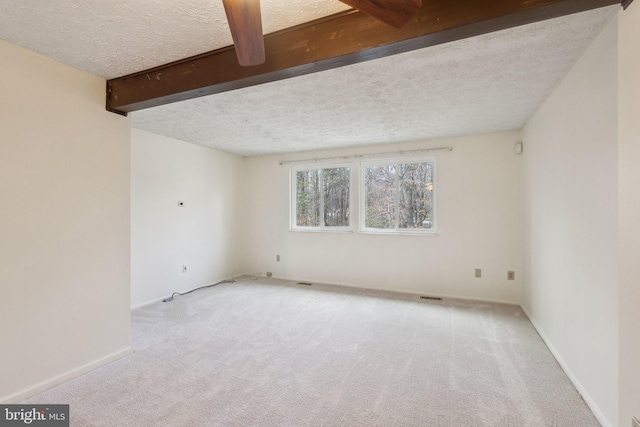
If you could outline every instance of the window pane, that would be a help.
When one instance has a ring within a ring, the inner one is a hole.
[[[395,228],[395,181],[396,169],[394,165],[386,165],[382,166],[370,166],[365,168],[365,228],[391,229]]]
[[[332,227],[342,227],[349,226],[349,168],[332,168],[322,170],[324,205],[324,225]]]
[[[417,228],[430,229],[433,225],[432,211],[433,203],[433,163],[416,163],[414,164],[400,164],[398,176],[399,181],[398,185],[399,221],[399,228]]]
[[[303,226],[316,227],[320,226],[320,191],[319,182],[320,170],[296,171],[296,226]]]

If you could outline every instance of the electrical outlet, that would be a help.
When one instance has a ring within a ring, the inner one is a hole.
[[[187,266],[185,265],[182,266],[182,271],[183,273],[187,273]]]
[[[276,261],[278,261],[279,263],[280,259],[280,255],[278,255],[280,254],[276,255]]]
[[[640,427],[640,421],[637,419],[639,418],[633,417],[632,422],[632,427]]]
[[[513,271],[508,271],[507,275],[507,279],[510,280],[515,280],[515,272]]]
[[[477,268],[475,270],[475,277],[477,278],[481,278],[481,269]]]

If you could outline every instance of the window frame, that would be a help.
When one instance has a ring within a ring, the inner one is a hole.
[[[359,232],[367,234],[420,235],[437,236],[437,202],[438,186],[437,163],[437,157],[433,156],[427,157],[395,157],[381,158],[361,161],[359,165],[359,195],[358,208]],[[398,171],[399,164],[415,164],[418,163],[432,163],[433,188],[432,193],[432,227],[428,229],[414,228],[398,228],[398,217],[399,213],[398,202],[399,197],[398,190],[399,180],[396,179],[394,185],[394,197],[396,208],[396,228],[383,229],[379,228],[370,228],[366,227],[366,168],[372,166],[383,166],[394,165]]]
[[[289,214],[290,212],[289,227],[289,231],[315,232],[353,233],[354,227],[354,202],[354,170],[355,168],[352,162],[342,162],[338,163],[325,163],[292,165],[289,172],[290,182],[289,188],[290,190],[289,199],[290,205]],[[296,187],[297,183],[296,176],[298,171],[303,171],[329,169],[333,169],[337,168],[347,168],[349,171],[349,195],[348,199],[349,207],[349,226],[324,226],[324,208],[323,189],[322,185],[323,181],[321,173],[320,180],[320,204],[320,226],[315,227],[307,226],[299,226],[296,224],[297,214],[297,194]]]

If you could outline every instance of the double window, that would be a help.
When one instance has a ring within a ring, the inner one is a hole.
[[[384,233],[435,234],[435,158],[405,160],[386,159],[362,162],[360,166],[359,187],[359,229],[363,232]],[[352,164],[335,166],[317,167],[304,166],[291,168],[291,229],[296,230],[321,231],[348,231],[352,230],[351,212]]]

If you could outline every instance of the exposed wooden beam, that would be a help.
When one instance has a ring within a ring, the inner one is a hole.
[[[423,0],[423,5],[416,17],[402,28],[398,29],[382,23],[360,12],[349,11],[267,35],[265,39],[266,63],[252,67],[243,67],[238,64],[233,46],[228,47],[130,75],[107,81],[107,110],[124,113],[174,102],[246,87],[339,67],[513,27],[615,4],[621,4],[621,0]]]

